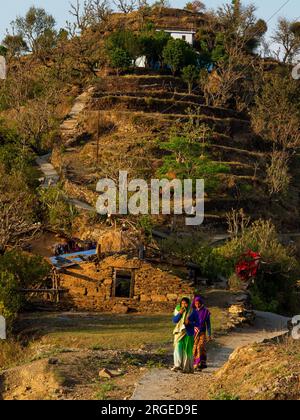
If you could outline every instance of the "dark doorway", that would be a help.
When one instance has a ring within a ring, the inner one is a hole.
[[[115,270],[114,279],[114,297],[123,298],[131,298],[133,295],[133,282],[134,280],[132,271],[120,270]]]

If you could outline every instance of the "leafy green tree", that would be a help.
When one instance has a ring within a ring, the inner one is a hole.
[[[21,294],[17,292],[18,284],[17,280],[13,274],[6,271],[0,271],[0,312],[6,319],[9,330],[11,326],[22,306],[22,299]]]
[[[290,21],[284,18],[280,18],[277,26],[272,37],[273,42],[280,46],[280,53],[283,54],[282,61],[285,63],[292,63],[300,52],[300,22],[294,21]]]
[[[46,12],[45,9],[32,6],[28,11],[24,17],[19,16],[13,23],[13,26],[17,34],[23,38],[31,52],[36,53],[42,46],[41,40],[46,36],[52,36],[55,31],[55,25],[56,23],[54,17]]]
[[[175,39],[171,38],[168,42],[166,46],[163,51],[164,63],[170,67],[173,74],[174,75],[184,68],[185,66],[192,65],[196,65],[197,61],[197,56],[196,52],[193,47],[183,40],[179,39]]]
[[[106,45],[106,50],[110,56],[110,51],[121,50],[125,51],[128,56],[129,56],[131,60],[135,61],[141,54],[141,49],[139,37],[131,31],[125,30],[119,30],[114,32],[107,38],[105,43]]]
[[[116,48],[116,49],[110,51],[109,53],[109,57],[111,66],[115,68],[117,71],[118,76],[120,72],[120,71],[129,68],[132,62],[132,60],[128,52],[120,48]]]
[[[24,40],[22,35],[15,35],[7,34],[3,41],[3,45],[6,47],[8,55],[11,57],[18,57],[28,50],[28,46]]]
[[[196,66],[192,65],[190,65],[185,67],[184,67],[182,71],[182,79],[187,83],[188,87],[189,94],[193,93],[192,92],[193,85],[197,80],[199,77],[199,70]]]
[[[0,311],[7,319],[10,325],[14,320],[17,315],[26,305],[26,299],[24,294],[20,293],[20,289],[32,288],[42,282],[50,273],[50,266],[42,257],[30,255],[19,251],[10,251],[1,256],[0,257]]]
[[[163,31],[157,31],[153,30],[142,32],[139,37],[140,41],[141,51],[141,55],[146,56],[146,59],[149,66],[152,63],[159,62],[160,66],[163,67],[163,51],[168,42],[171,38],[170,34]]]

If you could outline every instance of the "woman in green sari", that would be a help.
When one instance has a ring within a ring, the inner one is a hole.
[[[194,360],[193,356],[194,338],[194,329],[197,320],[195,312],[193,308],[191,308],[191,303],[189,298],[184,297],[176,308],[173,317],[173,321],[176,325],[173,333],[174,335],[174,364],[173,371],[182,371],[185,373],[194,373]]]

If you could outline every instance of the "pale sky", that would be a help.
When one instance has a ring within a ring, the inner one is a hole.
[[[11,21],[18,15],[24,15],[28,8],[32,5],[45,8],[50,13],[54,16],[59,27],[64,27],[66,22],[69,18],[69,8],[70,0],[0,0],[4,4],[1,8],[0,21],[0,41],[4,37],[6,30],[9,26]],[[290,19],[300,18],[300,0],[244,0],[244,4],[254,3],[258,6],[257,16],[271,22],[268,23],[270,28],[274,27],[279,16],[284,16]],[[232,0],[201,0],[206,4],[207,8],[214,8]],[[187,2],[187,0],[170,0],[171,5],[175,7],[183,7]],[[283,6],[282,10],[278,14],[277,11]]]

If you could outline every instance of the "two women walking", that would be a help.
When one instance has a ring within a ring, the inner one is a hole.
[[[176,325],[174,331],[174,366],[173,371],[182,371],[185,373],[193,373],[197,369],[203,369],[207,368],[207,359],[206,346],[207,340],[211,340],[211,326],[210,313],[204,305],[203,299],[199,296],[195,296],[192,303],[189,298],[184,297],[176,308],[173,317],[173,321]]]

